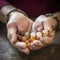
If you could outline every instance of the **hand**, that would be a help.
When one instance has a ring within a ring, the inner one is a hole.
[[[24,34],[26,32],[30,32],[31,31],[31,27],[33,22],[32,20],[25,16],[21,13],[15,12],[14,12],[10,14],[10,16],[9,20],[7,24],[7,34],[8,38],[12,44],[13,45],[21,51],[25,53],[25,54],[29,54],[30,52],[28,48],[26,47],[26,43],[25,42],[21,42],[17,40],[17,30],[19,33],[23,33]]]
[[[51,44],[55,35],[55,31],[54,28],[55,29],[57,24],[56,20],[52,17],[47,17],[43,15],[42,15],[38,17],[33,24],[32,28],[32,32],[36,32],[34,33],[38,32],[42,32],[44,30],[49,30],[50,34],[49,32],[49,35],[44,36],[39,39],[41,40],[35,40],[35,41],[31,43],[30,49],[32,50],[36,50],[40,49],[44,46]],[[52,32],[51,30],[52,28],[53,30]],[[50,31],[51,31],[51,32],[50,33]],[[44,33],[44,35],[45,35],[45,34]],[[51,29],[50,29],[50,28],[51,28]]]

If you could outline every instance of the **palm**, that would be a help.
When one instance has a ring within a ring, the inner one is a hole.
[[[42,16],[40,16],[36,19],[36,21],[33,23],[33,26],[32,26],[32,32],[43,32],[43,30],[48,30],[51,31],[51,29],[55,29],[55,27],[56,27],[57,23],[56,20],[53,18],[52,17],[47,17],[43,15]],[[48,34],[52,36],[49,36],[45,34],[44,32],[43,37],[40,38],[40,40],[38,40],[31,43],[31,47],[30,46],[31,50],[36,50],[39,49],[44,46],[43,46],[48,45],[51,43],[55,35],[55,30],[52,31],[51,33]],[[52,28],[50,29],[50,28]]]
[[[7,33],[8,37],[9,41],[10,40],[13,45],[21,51],[27,54],[29,54],[29,50],[30,49],[26,48],[26,43],[24,42],[19,41],[21,42],[19,42],[17,38],[17,34],[19,33],[23,33],[23,34],[28,31],[29,33],[31,30],[31,28],[33,21],[30,21],[32,20],[20,13],[14,13],[10,18],[8,24],[7,25],[7,29],[8,35]],[[18,31],[18,32],[17,33],[17,31]]]

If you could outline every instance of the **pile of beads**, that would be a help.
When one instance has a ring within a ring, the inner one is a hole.
[[[37,33],[33,32],[30,32],[32,33],[27,32],[24,34],[18,34],[18,40],[21,41],[25,42],[27,46],[28,47],[29,47],[31,43],[35,40],[41,40],[39,39],[45,37],[43,36],[48,36],[50,32],[51,33],[53,30],[51,28],[48,30],[43,30],[40,32],[35,32]]]

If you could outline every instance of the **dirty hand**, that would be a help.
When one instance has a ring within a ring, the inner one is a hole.
[[[25,53],[25,54],[29,54],[30,52],[28,48],[26,48],[26,43],[25,42],[21,42],[17,40],[17,31],[20,33],[25,33],[26,31],[30,32],[31,31],[31,27],[33,22],[32,20],[25,16],[21,13],[17,12],[12,12],[10,15],[9,20],[7,24],[7,36],[10,41],[14,47],[15,47],[19,50]]]
[[[55,35],[55,29],[57,25],[57,23],[55,19],[56,18],[51,17],[47,17],[43,15],[42,15],[38,17],[33,24],[32,28],[32,32],[38,33],[36,32],[41,32],[42,35],[38,41],[38,39],[33,41],[31,44],[30,49],[32,50],[36,50],[40,49],[44,46],[46,46],[52,43],[53,39]]]

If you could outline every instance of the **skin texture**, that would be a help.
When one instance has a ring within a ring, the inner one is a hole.
[[[45,30],[50,28],[49,27],[53,26],[55,28],[57,23],[55,22],[57,21],[53,21],[55,20],[50,17],[48,19],[47,17],[43,15],[44,16],[40,16],[35,20],[34,24],[33,21],[22,14],[20,13],[14,12],[10,14],[9,22],[7,24],[7,34],[8,38],[14,47],[15,47],[26,54],[29,54],[30,52],[28,48],[26,48],[26,44],[23,42],[18,42],[17,39],[17,33],[16,35],[17,31],[20,33],[25,33],[26,31],[31,32],[29,31],[35,32],[42,31],[44,25],[44,28]],[[36,50],[42,48],[44,46],[51,44],[52,41],[54,37],[55,33],[55,31],[54,31],[49,34],[53,36],[49,37],[48,36],[41,38],[40,41],[36,40],[32,43],[31,42],[30,50]],[[15,7],[13,7],[9,5],[8,6],[4,6],[1,10],[1,11],[3,15],[7,15],[10,10],[14,8]],[[60,19],[60,13],[58,12],[59,13],[55,13],[55,14],[58,18],[59,21]],[[3,20],[4,22],[6,21],[4,20]],[[32,25],[32,30],[31,28]],[[33,22],[33,26],[32,24]],[[10,6],[10,7],[9,8],[9,6]]]
[[[19,33],[23,33],[23,35],[26,31],[29,32],[31,31],[31,29],[33,21],[27,17],[22,14],[23,13],[13,12],[15,13],[11,13],[10,16],[9,20],[7,24],[7,36],[10,41],[14,47],[15,47],[26,54],[29,54],[30,52],[28,48],[26,48],[26,43],[24,42],[19,42],[17,39],[17,30]]]
[[[55,35],[55,30],[54,30],[49,34],[52,36],[46,36],[40,39],[41,40],[36,40],[31,43],[30,48],[30,50],[29,49],[26,47],[26,43],[24,42],[19,42],[17,39],[17,30],[19,33],[23,33],[24,34],[26,32],[41,32],[43,29],[44,27],[44,30],[48,30],[50,27],[55,28],[57,24],[56,20],[52,17],[47,17],[43,15],[42,15],[36,18],[38,19],[34,20],[36,21],[34,22],[30,19],[22,14],[17,12],[12,13],[10,15],[9,22],[7,24],[7,34],[8,38],[14,47],[15,47],[19,50],[25,53],[25,54],[29,54],[31,52],[29,51],[31,50],[36,50],[40,49],[45,46],[51,44]]]
[[[47,17],[43,15],[42,15],[38,17],[33,24],[32,28],[32,32],[41,32],[44,26],[44,30],[48,30],[51,26],[51,28],[55,28],[57,24],[56,20],[52,17]],[[55,30],[53,30],[50,34],[50,36],[47,36],[43,37],[39,40],[35,40],[35,41],[31,43],[30,49],[32,50],[36,50],[41,49],[41,48],[50,44],[51,44],[55,35]]]

